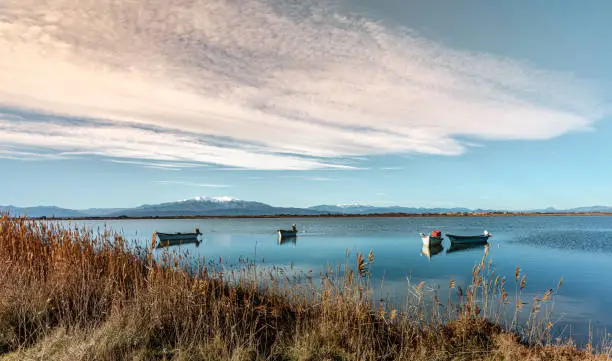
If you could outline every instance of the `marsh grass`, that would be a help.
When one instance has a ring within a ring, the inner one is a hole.
[[[107,230],[94,233],[85,229],[60,227],[56,224],[3,216],[0,220],[0,354],[7,360],[402,360],[541,359],[558,360],[608,359],[610,349],[580,350],[567,343],[551,344],[549,319],[555,295],[555,290],[547,290],[535,299],[525,303],[521,298],[526,282],[517,267],[515,315],[529,305],[530,313],[526,325],[519,325],[518,318],[504,328],[502,321],[512,304],[505,290],[505,279],[496,274],[485,253],[481,262],[475,265],[470,283],[462,286],[450,279],[448,300],[442,304],[435,290],[428,289],[423,282],[410,286],[408,300],[400,308],[372,298],[370,267],[376,262],[374,253],[354,255],[355,262],[329,269],[316,277],[310,272],[293,273],[285,268],[272,266],[264,270],[243,259],[230,268],[222,261],[185,261],[190,255],[136,248],[121,237]]]

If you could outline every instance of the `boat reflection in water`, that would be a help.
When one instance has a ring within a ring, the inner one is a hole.
[[[185,244],[195,244],[198,248],[200,241],[198,238],[202,234],[198,228],[195,228],[195,232],[185,233],[179,233],[181,232],[173,233],[169,233],[155,232],[155,237],[159,238],[159,242],[156,246],[156,248],[161,248],[175,246],[179,246]]]
[[[294,246],[294,248],[297,242],[297,237],[295,236],[283,237],[279,235],[278,240],[278,245],[288,245],[290,244]]]
[[[423,245],[421,252],[421,254],[428,258],[431,261],[431,257],[436,255],[442,252],[444,250],[443,249],[442,245],[428,246]]]
[[[189,238],[185,238],[187,239],[181,239],[161,240],[156,246],[156,248],[164,248],[189,244],[194,244],[197,248],[201,242],[197,239]]]
[[[451,245],[446,251],[447,255],[449,253],[467,251],[473,251],[484,250],[484,248],[488,247],[490,243],[486,242],[481,242],[483,243],[474,243],[458,244],[456,243]]]

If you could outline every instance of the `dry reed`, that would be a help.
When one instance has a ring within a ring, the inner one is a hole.
[[[272,267],[266,272],[241,258],[239,268],[225,267],[222,260],[196,263],[185,263],[185,256],[166,252],[157,255],[150,249],[135,248],[121,237],[106,230],[96,233],[83,229],[61,227],[54,223],[10,218],[5,215],[0,218],[0,358],[10,360],[312,360],[547,359],[551,360],[584,359],[607,359],[609,354],[581,351],[572,346],[553,346],[545,342],[551,326],[537,317],[544,305],[554,299],[555,291],[549,290],[533,302],[528,332],[521,335],[505,331],[493,322],[509,302],[504,283],[484,257],[474,269],[472,280],[464,289],[451,279],[449,287],[454,293],[443,306],[436,295],[429,300],[424,282],[411,287],[414,297],[401,309],[382,303],[373,308],[368,268],[376,261],[372,251],[366,257],[357,252],[355,268],[348,264],[321,274],[320,282],[315,286],[310,271],[296,276],[281,268]],[[522,290],[525,284],[517,267],[516,286]],[[517,291],[517,304],[523,304]]]

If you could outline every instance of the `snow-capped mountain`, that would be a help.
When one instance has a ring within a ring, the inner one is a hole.
[[[135,208],[123,210],[109,215],[112,216],[126,216],[131,217],[170,216],[174,217],[179,216],[226,216],[273,215],[288,214],[303,215],[320,214],[321,212],[298,208],[275,207],[264,203],[252,201],[247,201],[227,196],[219,197],[205,197],[200,196],[176,202],[171,202],[153,205],[143,205]]]
[[[209,197],[197,196],[191,199],[186,199],[182,201],[187,201],[192,200],[206,202],[212,202],[225,203],[229,202],[240,201],[239,199],[228,196],[214,197]]]

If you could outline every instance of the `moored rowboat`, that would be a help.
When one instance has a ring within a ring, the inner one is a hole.
[[[466,236],[447,234],[446,235],[450,240],[453,245],[453,243],[460,244],[471,244],[486,243],[491,236],[492,236],[486,229],[482,235],[476,235]]]
[[[198,242],[198,236],[202,234],[197,227],[194,232],[180,233],[182,232],[171,233],[155,232],[155,235],[160,239],[160,244],[169,245],[173,245],[183,243],[187,243]]]
[[[424,246],[438,246],[442,244],[443,238],[441,231],[437,230],[435,230],[429,235],[427,235],[423,233],[420,233],[422,241]]]
[[[295,224],[294,223],[291,230],[286,230],[278,229],[277,231],[280,239],[285,238],[296,237],[297,235],[297,229]]]
[[[296,237],[297,235],[297,231],[289,230],[279,230],[281,229],[277,230],[279,237],[283,238]]]
[[[162,241],[171,241],[184,240],[197,239],[197,238],[199,234],[197,233],[164,233],[156,232],[157,235],[161,242]]]
[[[443,237],[435,237],[421,233],[421,238],[424,246],[440,246],[443,240]]]

